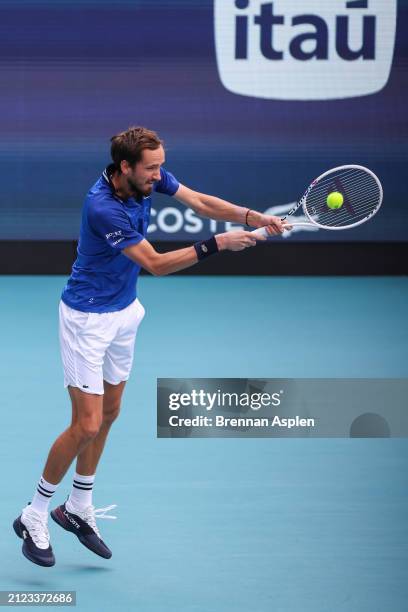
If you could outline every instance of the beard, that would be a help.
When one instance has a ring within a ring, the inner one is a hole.
[[[151,195],[153,188],[153,184],[146,184],[142,186],[131,178],[127,178],[128,187],[137,201],[141,200],[144,197]]]

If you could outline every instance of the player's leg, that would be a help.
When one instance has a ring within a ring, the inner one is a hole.
[[[72,408],[73,416],[71,424],[57,439],[54,443],[50,451],[44,470],[44,477],[46,481],[57,484],[61,481],[72,462],[97,436],[100,430],[102,422],[103,406],[103,395],[85,393],[79,389],[74,387],[68,387],[72,403]]]
[[[104,396],[103,365],[106,349],[116,334],[120,313],[86,313],[73,310],[61,301],[60,308],[60,336],[61,352],[64,370],[64,380],[69,389],[72,405],[72,425],[78,428],[80,420],[82,424],[81,429],[89,429],[91,434],[90,443],[98,436],[102,421]],[[98,397],[98,409],[92,412],[86,424],[84,409],[89,397]],[[94,475],[94,471],[78,472],[85,477],[86,481],[83,485],[79,483],[82,488],[90,488],[88,474]],[[84,444],[78,451],[75,456],[80,454],[88,444]],[[79,475],[75,474],[74,481],[78,479]],[[95,425],[97,425],[97,430],[93,431]]]
[[[49,540],[49,534],[47,524],[49,504],[56,489],[74,459],[78,454],[98,433],[102,423],[103,401],[103,396],[84,393],[77,388],[69,387],[72,404],[72,421],[69,427],[59,436],[50,449],[42,477],[39,482],[31,503],[24,508],[21,514],[14,522],[13,526],[16,534],[24,540],[22,552],[30,560],[37,564],[44,566],[52,566],[56,562]]]
[[[125,380],[117,385],[112,385],[104,381],[103,409],[101,426],[98,433],[82,451],[78,454],[72,488],[68,499],[61,513],[64,514],[64,510],[69,512],[74,516],[84,517],[93,515],[92,495],[97,465],[101,456],[111,426],[119,414],[121,399],[125,385]],[[99,554],[100,543],[97,540],[95,553]],[[102,545],[102,552],[105,553],[109,550],[106,545]],[[96,532],[100,539],[100,533]],[[101,556],[108,556],[104,554]]]
[[[98,516],[92,503],[92,492],[96,469],[105,444],[108,433],[112,424],[119,414],[121,399],[125,385],[125,380],[115,386],[104,381],[104,389],[102,417],[101,423],[98,433],[78,455],[72,490],[67,501],[51,512],[51,517],[61,526],[68,531],[72,531],[86,547],[103,558],[109,558],[113,555],[103,540],[96,524]]]
[[[122,395],[127,381],[123,381],[118,384],[114,385],[104,381],[103,409],[101,426],[98,433],[84,449],[78,454],[76,465],[76,471],[78,475],[91,476],[95,474],[98,463],[104,448],[107,436],[113,423],[119,415]]]
[[[89,442],[79,449],[78,458],[98,439],[97,444],[91,448],[91,452],[83,455],[83,462],[77,463],[72,490],[70,495],[65,503],[52,510],[51,515],[54,521],[66,530],[74,533],[84,546],[100,556],[110,558],[113,554],[103,541],[96,525],[97,516],[92,502],[92,490],[96,467],[102,452],[107,433],[103,429],[101,438],[97,439],[101,432],[103,420],[104,395],[98,395],[100,402],[100,408],[98,412],[98,430]],[[95,421],[90,415],[86,414],[90,420],[84,423],[84,413],[83,408],[84,396],[90,396],[79,389],[69,389],[73,403],[73,416],[74,426],[83,429],[92,429]]]
[[[44,472],[36,488],[32,503],[25,508],[13,525],[17,535],[24,538],[23,552],[30,560],[41,565],[53,565],[55,561],[49,542],[49,535],[47,525],[49,503],[60,482],[73,460],[97,434],[102,423],[103,401],[103,376],[102,369],[104,353],[111,339],[110,330],[104,327],[106,320],[103,315],[99,317],[72,309],[60,302],[60,342],[64,373],[64,384],[68,387],[72,404],[72,420],[70,425],[55,441],[49,453]]]
[[[101,425],[97,435],[91,441],[79,454],[71,493],[66,503],[51,512],[52,518],[65,529],[76,534],[83,545],[104,558],[110,558],[112,553],[102,539],[96,524],[96,518],[104,516],[98,515],[92,503],[92,493],[96,469],[103,450],[111,426],[119,412],[121,398],[129,371],[122,377],[122,371],[115,370],[114,377],[109,383],[103,380],[103,387],[104,393],[102,407]],[[109,352],[112,346],[116,344],[117,338],[122,338],[124,323],[128,317],[128,308],[114,313],[107,313],[97,317],[97,321],[92,328],[94,337],[97,328],[103,329],[102,338],[109,338],[109,343],[104,351],[103,362],[103,377],[105,377],[105,364],[110,361]],[[121,365],[121,355],[118,355],[118,364]]]
[[[66,529],[74,532],[83,544],[97,554],[109,559],[112,553],[101,538],[96,522],[98,516],[92,503],[92,492],[96,469],[112,424],[119,414],[121,399],[132,366],[136,333],[144,314],[144,307],[136,300],[121,312],[115,313],[117,332],[107,348],[104,355],[103,372],[104,396],[101,428],[99,432],[88,446],[78,455],[76,470],[71,494],[65,505],[61,506],[51,513],[52,518]]]

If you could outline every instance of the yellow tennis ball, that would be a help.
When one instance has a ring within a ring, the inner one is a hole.
[[[329,208],[335,210],[335,209],[339,209],[343,205],[344,199],[343,195],[339,192],[331,192],[327,197],[326,203]]]

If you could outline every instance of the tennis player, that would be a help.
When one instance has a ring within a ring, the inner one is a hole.
[[[163,143],[156,133],[143,127],[133,127],[111,138],[112,162],[89,191],[84,202],[77,256],[71,275],[62,293],[60,305],[60,341],[65,385],[68,389],[72,405],[72,422],[52,446],[32,500],[13,523],[16,534],[23,539],[22,553],[31,561],[42,566],[53,566],[55,562],[47,524],[49,505],[59,484],[76,457],[76,467],[71,490],[66,502],[52,510],[51,516],[62,528],[75,534],[83,545],[101,557],[110,558],[112,553],[102,539],[96,522],[111,507],[98,510],[92,505],[92,493],[97,466],[112,424],[118,416],[123,392],[131,370],[136,334],[144,315],[144,308],[137,297],[136,284],[141,267],[158,276],[179,271],[223,250],[240,251],[257,243],[249,231],[237,231],[218,234],[188,247],[161,254],[145,239],[149,222],[152,192],[156,191],[173,197],[202,216],[255,227],[267,226],[271,234],[282,234],[282,221],[277,217],[266,215],[193,190],[181,184],[171,173],[164,169],[165,155]]]

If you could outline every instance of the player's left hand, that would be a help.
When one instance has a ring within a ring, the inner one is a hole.
[[[255,227],[259,227],[268,226],[268,232],[272,235],[278,235],[282,234],[285,228],[290,229],[285,219],[283,222],[279,217],[271,215],[267,215],[251,210],[248,216],[248,220],[251,226]]]

